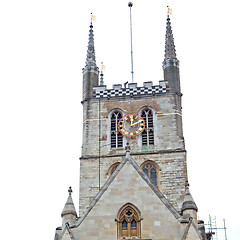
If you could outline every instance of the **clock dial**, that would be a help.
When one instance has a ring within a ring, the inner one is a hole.
[[[145,123],[144,119],[140,116],[136,114],[127,114],[120,119],[118,123],[118,129],[121,134],[128,137],[134,137],[139,135],[144,131],[145,127]]]

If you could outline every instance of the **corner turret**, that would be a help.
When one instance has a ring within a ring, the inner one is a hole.
[[[83,77],[83,89],[82,98],[84,102],[93,96],[93,87],[95,87],[99,85],[99,69],[96,64],[95,54],[94,41],[93,26],[91,21],[89,33],[89,37],[87,53],[86,64],[84,68],[82,69]]]
[[[68,190],[69,194],[67,201],[61,214],[62,220],[62,226],[64,227],[66,222],[67,222],[71,225],[72,224],[76,221],[77,215],[74,204],[72,199],[71,192],[72,194],[72,190],[70,186]]]
[[[183,218],[192,218],[195,223],[197,224],[197,213],[198,209],[196,204],[189,190],[189,185],[187,181],[185,188],[185,195],[181,210],[181,211]]]

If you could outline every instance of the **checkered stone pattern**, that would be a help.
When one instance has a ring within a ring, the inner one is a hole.
[[[165,93],[169,91],[168,86],[165,84],[161,86],[160,85],[148,87],[127,88],[114,89],[96,90],[96,98],[108,98],[120,96],[127,96],[144,95],[148,95]]]

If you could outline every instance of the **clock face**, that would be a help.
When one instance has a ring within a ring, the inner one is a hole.
[[[127,114],[120,119],[118,123],[118,129],[121,134],[127,137],[134,137],[139,135],[144,131],[145,127],[145,123],[144,119],[140,116],[136,114]]]

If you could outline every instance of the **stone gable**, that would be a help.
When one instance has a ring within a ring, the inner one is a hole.
[[[110,179],[106,183],[93,201],[84,215],[80,218],[75,227],[71,228],[71,233],[79,239],[84,239],[95,240],[100,238],[107,240],[117,239],[117,224],[115,220],[119,210],[125,203],[130,203],[137,207],[141,213],[141,239],[148,239],[156,240],[161,239],[168,240],[177,239],[182,239],[179,233],[183,235],[188,223],[181,223],[181,217],[160,191],[152,184],[138,165],[132,158],[125,158],[115,171]],[[189,232],[195,231],[195,229],[188,229]]]

